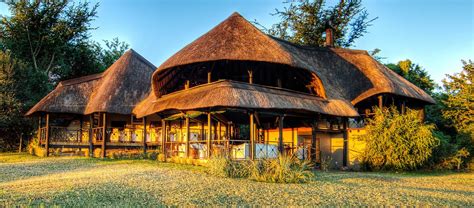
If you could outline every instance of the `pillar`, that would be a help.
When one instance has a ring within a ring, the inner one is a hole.
[[[212,79],[212,76],[210,75],[212,75],[210,71],[209,70],[207,75],[209,76],[207,77],[208,83],[211,83]]]
[[[49,146],[50,134],[49,129],[50,131],[49,120],[49,113],[47,113],[46,116],[45,137],[45,147],[46,155],[44,156],[48,157],[49,155]]]
[[[348,122],[347,118],[344,118],[343,121],[343,165],[344,167],[348,165],[347,163],[348,159],[348,127],[347,129]]]
[[[250,113],[249,118],[250,119],[249,124],[250,142],[250,159],[252,159],[252,161],[255,157],[255,143],[254,120],[254,114],[252,113]]]
[[[147,143],[146,138],[147,140],[146,136],[147,138],[147,127],[146,123],[147,125],[146,117],[143,117],[143,153],[146,154],[147,150]]]
[[[94,146],[93,143],[93,114],[90,114],[89,117],[89,157],[93,157]]]
[[[376,98],[378,98],[378,105],[381,110],[383,107],[383,97],[384,96],[380,95]]]
[[[211,114],[210,111],[207,115],[208,126],[207,143],[207,150],[208,148],[207,157],[210,158],[211,156],[211,150],[212,144],[211,146],[211,141],[212,127]]]
[[[284,151],[283,140],[283,128],[284,122],[283,124],[284,120],[283,122],[284,118],[284,116],[279,116],[279,131],[278,146],[280,154],[283,155]]]
[[[106,121],[106,113],[103,113],[102,124],[102,147],[101,158],[105,158],[106,156],[106,140],[107,136],[106,135],[106,128],[107,124]]]
[[[186,116],[185,121],[185,138],[186,142],[185,147],[185,154],[188,159],[190,156],[190,120],[188,116]]]
[[[317,121],[313,121],[312,128],[311,146],[310,153],[310,159],[313,163],[314,162],[316,161],[316,151],[317,133]]]
[[[166,122],[163,118],[161,121],[162,126],[161,129],[162,127],[161,136],[162,152],[164,155],[166,160],[167,153],[166,155]]]

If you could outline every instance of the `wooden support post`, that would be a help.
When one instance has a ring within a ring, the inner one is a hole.
[[[212,76],[211,71],[208,71],[207,75],[208,75],[207,79],[209,84],[210,82],[211,84],[212,78],[211,74]]]
[[[93,114],[90,114],[89,117],[89,157],[93,157],[94,156],[93,153],[94,149],[93,140]]]
[[[45,156],[48,157],[49,155],[49,146],[50,134],[49,130],[50,132],[49,119],[49,113],[47,113],[46,116],[45,137],[46,137],[45,140],[45,149],[46,153]]]
[[[222,132],[221,126],[221,122],[219,120],[217,123],[217,127],[216,129],[218,133],[217,135],[217,139],[219,142],[220,145],[222,143],[221,138],[222,140],[222,136],[221,132]]]
[[[249,121],[250,145],[250,159],[253,160],[255,156],[255,142],[254,129],[254,117],[253,113],[250,113],[249,117],[250,121]]]
[[[190,81],[188,80],[186,80],[185,85],[185,90],[189,89],[190,85]]]
[[[207,115],[208,126],[207,143],[207,150],[208,148],[207,157],[210,158],[211,156],[211,150],[212,146],[211,142],[212,136],[211,138],[212,132],[212,121],[211,114],[210,111]]]
[[[101,158],[105,158],[106,156],[106,139],[107,137],[106,132],[107,122],[106,118],[106,114],[104,111],[102,121],[102,145]]]
[[[248,70],[249,78],[249,84],[253,84],[253,72],[250,68],[250,70]]]
[[[376,98],[378,98],[378,105],[381,110],[383,107],[383,97],[384,96],[380,95]]]
[[[20,138],[19,149],[19,153],[23,152],[22,151],[23,136],[23,133],[20,133],[20,137],[19,140]]]
[[[282,82],[280,78],[278,78],[277,81],[277,86],[280,88],[282,88]]]
[[[79,135],[78,142],[82,143],[83,131],[83,117],[81,114],[80,120],[80,124]],[[81,150],[81,148],[78,149]]]
[[[41,126],[42,120],[42,116],[41,113],[38,119],[38,128],[37,137],[39,141],[40,146],[42,142],[41,133]]]
[[[185,147],[185,154],[188,159],[190,156],[190,119],[187,115],[186,117],[185,120],[185,135],[186,133],[185,138],[186,142]]]
[[[147,128],[145,127],[147,127],[146,123],[147,125],[146,117],[143,117],[143,153],[146,154],[147,152]]]
[[[279,116],[279,131],[278,146],[280,154],[283,155],[284,153],[283,136],[284,117],[285,116]]]
[[[348,159],[348,122],[347,118],[344,118],[343,121],[343,165],[345,168],[348,164],[347,165]]]
[[[316,160],[316,151],[317,133],[317,121],[313,121],[312,128],[311,146],[310,153],[310,158],[311,162],[315,162]]]
[[[401,106],[402,104],[401,109],[401,113],[404,114],[405,114],[406,110],[406,105],[405,100],[403,100]]]
[[[163,118],[161,121],[162,126],[161,129],[162,127],[161,138],[162,136],[161,140],[162,146],[161,149],[162,147],[162,152],[164,155],[166,160],[167,155],[166,152],[166,122]]]

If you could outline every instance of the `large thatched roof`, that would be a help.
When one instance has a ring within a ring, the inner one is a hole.
[[[281,110],[286,111],[313,112],[338,116],[346,116],[353,117],[358,116],[357,112],[349,102],[341,100],[330,99],[328,100],[307,94],[289,90],[283,90],[279,88],[269,87],[259,85],[227,80],[223,80],[198,86],[166,95],[157,99],[152,92],[147,99],[138,104],[133,113],[140,117],[154,113],[169,110],[179,110],[181,111],[206,109],[218,107],[261,109]]]
[[[144,99],[150,92],[151,76],[156,67],[136,52],[131,49],[125,53],[112,65],[103,73],[60,82],[56,88],[33,107],[26,115],[31,115],[38,112],[61,113],[88,114],[96,112],[103,112],[123,114],[130,114],[137,103]]]
[[[321,79],[327,95],[328,99],[343,99],[355,104],[373,95],[385,93],[390,93],[422,101],[428,103],[434,103],[433,99],[422,90],[410,83],[375,60],[365,51],[345,49],[307,47],[297,45],[266,35],[237,13],[235,13],[208,32],[180,50],[161,65],[153,75],[153,90],[158,96],[160,87],[167,83],[161,80],[166,76],[166,72],[176,67],[194,63],[222,60],[236,60],[269,62],[287,65],[312,71]]]

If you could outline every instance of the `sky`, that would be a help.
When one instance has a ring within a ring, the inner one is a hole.
[[[474,1],[468,0],[363,0],[363,4],[370,16],[378,18],[368,30],[368,34],[357,40],[352,48],[370,51],[376,48],[381,49],[380,56],[385,57],[382,63],[395,63],[401,60],[409,59],[425,68],[438,84],[448,74],[460,72],[462,67],[461,59],[474,61]],[[280,9],[284,7],[283,0],[187,0],[93,0],[92,3],[99,2],[98,16],[93,23],[93,27],[98,27],[90,33],[95,41],[110,40],[116,37],[126,42],[135,50],[151,62],[158,66],[179,50],[211,29],[225,19],[234,12],[238,12],[249,21],[257,20],[261,24],[268,27],[277,22],[279,18],[269,14],[274,12],[276,7]],[[8,15],[8,10],[3,2],[0,6],[0,15]],[[334,5],[337,0],[328,0],[327,5]]]

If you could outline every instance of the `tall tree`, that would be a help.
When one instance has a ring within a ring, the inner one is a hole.
[[[23,117],[23,114],[49,92],[58,81],[95,73],[101,72],[117,59],[126,49],[128,45],[116,39],[112,41],[105,41],[105,49],[90,39],[89,31],[93,29],[90,24],[96,16],[97,5],[91,5],[87,2],[73,2],[69,0],[37,0],[33,1],[25,0],[9,0],[5,2],[10,10],[11,16],[1,16],[0,25],[0,113],[0,143],[6,144],[10,147],[19,141],[17,132],[27,135],[32,133],[36,122]],[[0,150],[6,147],[0,144]]]
[[[465,132],[471,134],[474,140],[474,65],[472,61],[463,61],[463,70],[459,73],[452,75],[447,75],[447,79],[443,79],[443,86],[445,90],[447,98],[442,103],[447,107],[442,110],[443,116],[447,119],[451,120],[455,128],[460,132]]]
[[[10,17],[3,16],[0,25],[0,32],[3,46],[11,51],[14,58],[19,59],[31,65],[35,70],[45,73],[51,81],[56,81],[63,77],[67,77],[74,71],[83,69],[73,68],[76,65],[71,63],[76,56],[71,56],[71,50],[88,42],[89,34],[91,27],[91,22],[96,16],[96,10],[98,5],[90,6],[88,2],[76,3],[66,0],[44,1],[10,0],[5,2],[10,9],[11,15]]]
[[[427,71],[420,66],[420,65],[412,63],[412,61],[408,59],[402,61],[400,61],[396,64],[391,64],[393,63],[386,64],[386,66],[409,81],[417,86],[422,89],[429,94],[432,94],[436,86],[435,82],[430,78],[430,76]]]
[[[325,40],[323,36],[328,25],[333,28],[335,47],[351,47],[357,39],[367,33],[367,29],[376,18],[369,18],[368,12],[362,5],[360,0],[340,0],[338,4],[334,6],[325,6],[326,0],[292,0],[285,2],[288,5],[282,10],[277,9],[272,15],[277,16],[282,20],[274,25],[269,29],[262,28],[269,34],[287,40],[294,43],[313,46],[324,46]]]

